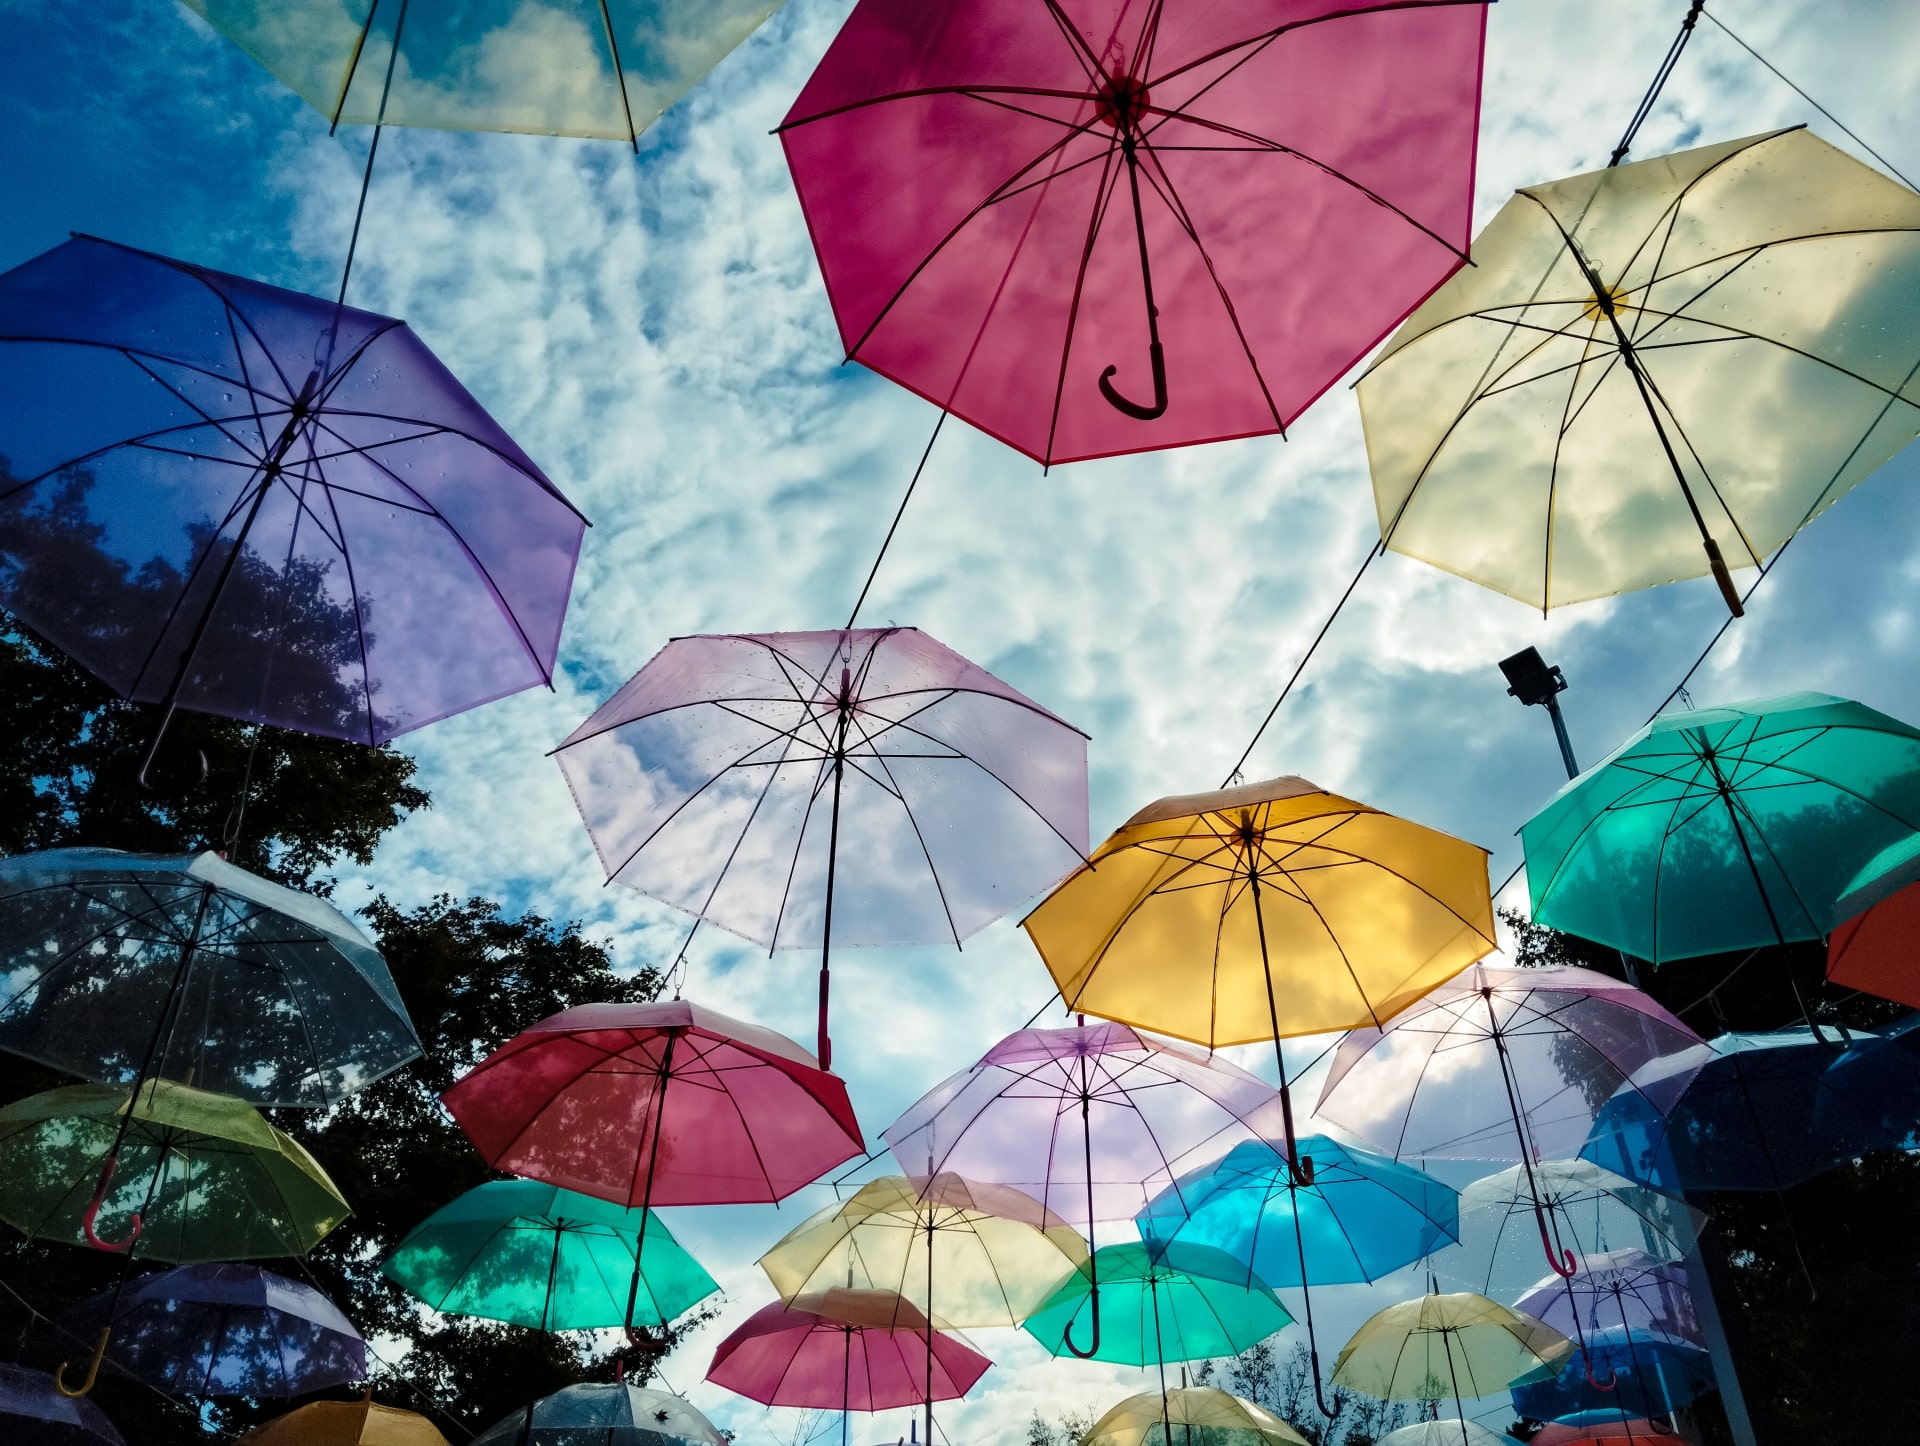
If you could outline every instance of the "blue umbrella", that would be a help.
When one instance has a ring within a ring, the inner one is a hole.
[[[1552,1420],[1586,1410],[1608,1411],[1616,1420],[1621,1412],[1644,1416],[1667,1415],[1714,1387],[1715,1379],[1708,1351],[1698,1345],[1653,1331],[1615,1327],[1588,1338],[1588,1349],[1592,1364],[1591,1374],[1577,1352],[1554,1378],[1516,1386],[1510,1392],[1517,1415],[1536,1420]]]
[[[1302,1181],[1279,1150],[1259,1141],[1241,1143],[1212,1168],[1183,1177],[1154,1198],[1135,1219],[1148,1248],[1164,1250],[1174,1243],[1209,1246],[1239,1260],[1251,1281],[1302,1288],[1317,1390],[1319,1372],[1310,1296],[1310,1284],[1369,1283],[1458,1238],[1458,1193],[1443,1183],[1385,1156],[1315,1135],[1299,1138],[1296,1149],[1315,1163],[1311,1183]]]
[[[62,1323],[72,1335],[90,1339],[102,1326],[113,1326],[106,1364],[167,1392],[198,1398],[217,1396],[287,1397],[367,1378],[367,1347],[356,1329],[326,1297],[311,1287],[245,1264],[196,1264],[142,1276],[118,1290],[105,1291],[77,1308]]]

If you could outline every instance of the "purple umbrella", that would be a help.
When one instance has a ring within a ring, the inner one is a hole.
[[[1601,1106],[1647,1061],[1699,1044],[1699,1037],[1645,993],[1609,976],[1571,966],[1515,968],[1476,964],[1380,1026],[1352,1031],[1338,1047],[1317,1112],[1399,1157],[1518,1161],[1524,1168],[1546,1257],[1557,1275],[1571,1275],[1578,1262],[1562,1245],[1532,1177],[1535,1161],[1577,1154]]]
[[[1573,1337],[1618,1328],[1628,1332],[1650,1331],[1705,1347],[1683,1264],[1661,1259],[1634,1248],[1587,1254],[1577,1274],[1564,1279],[1555,1274],[1541,1281],[1516,1300],[1513,1307]]]
[[[46,1373],[0,1363],[0,1426],[10,1439],[42,1446],[126,1446],[120,1435],[96,1405],[80,1396],[70,1396],[57,1388],[54,1378]],[[11,1419],[15,1424],[9,1429],[2,1424]]]
[[[403,322],[87,237],[78,237],[0,277],[0,603],[127,699],[182,707],[371,744],[549,680],[585,521]]]
[[[249,1265],[198,1263],[139,1277],[119,1289],[102,1292],[76,1309],[61,1323],[76,1338],[92,1338],[102,1327],[113,1327],[105,1363],[161,1390],[198,1398],[221,1396],[287,1397],[367,1378],[367,1348],[357,1330],[325,1296],[313,1288]]]
[[[829,946],[960,942],[1053,883],[1083,860],[1088,842],[1086,735],[916,628],[891,628],[675,638],[555,750],[608,877],[771,949],[817,947],[821,951],[819,1060],[830,1066],[827,1018]]]
[[[883,1135],[904,1172],[921,1184],[943,1172],[1018,1188],[1070,1223],[1088,1226],[1090,1240],[1095,1221],[1131,1218],[1165,1190],[1178,1190],[1177,1177],[1216,1162],[1239,1143],[1279,1134],[1283,1127],[1281,1096],[1271,1087],[1226,1060],[1153,1039],[1119,1023],[1084,1024],[1074,1028],[1022,1030],[1006,1037],[970,1068],[951,1076],[910,1107]],[[1099,1349],[1098,1276],[1092,1276],[1092,1344],[1083,1351],[1067,1334],[1066,1347],[1084,1359]]]

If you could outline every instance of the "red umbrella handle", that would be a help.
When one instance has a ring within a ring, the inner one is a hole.
[[[140,1236],[143,1221],[141,1213],[135,1212],[131,1218],[131,1231],[125,1239],[119,1242],[110,1242],[101,1237],[95,1229],[97,1217],[117,1169],[118,1159],[116,1154],[107,1156],[102,1173],[83,1216],[83,1229],[86,1240],[95,1249],[110,1253],[127,1252]]]
[[[1532,1204],[1546,1261],[1555,1274],[1564,1279],[1569,1279],[1578,1272],[1578,1260],[1572,1250],[1563,1248],[1557,1251],[1549,1232],[1544,1209],[1537,1199]]]

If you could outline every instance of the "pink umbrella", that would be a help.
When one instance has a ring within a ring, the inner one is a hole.
[[[1177,1177],[1215,1162],[1241,1142],[1281,1135],[1284,1109],[1278,1092],[1239,1067],[1189,1048],[1149,1038],[1120,1023],[1088,1024],[1072,1028],[1022,1030],[1004,1038],[974,1065],[934,1087],[883,1134],[904,1172],[922,1186],[936,1174],[949,1173],[1018,1189],[1067,1222],[1092,1228],[1098,1220],[1130,1219],[1166,1190],[1177,1189]],[[1083,1359],[1100,1348],[1098,1275],[1092,1279],[1092,1344],[1084,1351],[1067,1335],[1066,1348]]]
[[[1532,1181],[1534,1161],[1578,1154],[1601,1107],[1645,1062],[1699,1044],[1699,1037],[1645,993],[1609,976],[1571,966],[1516,968],[1476,964],[1380,1026],[1351,1031],[1338,1047],[1316,1112],[1400,1157],[1519,1161],[1525,1170],[1546,1257],[1557,1275],[1570,1275],[1578,1268],[1573,1253],[1562,1248]]]
[[[755,1313],[718,1346],[706,1379],[766,1405],[838,1410],[843,1414],[843,1443],[846,1411],[875,1411],[964,1397],[992,1363],[957,1337],[935,1329],[921,1311],[893,1291],[836,1289],[797,1298],[791,1305],[775,1301]]]
[[[782,124],[781,135],[848,355],[1046,464],[1280,431],[1465,261],[1469,239],[1485,6],[1460,0],[951,0],[861,0]]]

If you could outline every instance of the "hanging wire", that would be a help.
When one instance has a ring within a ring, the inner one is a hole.
[[[1651,113],[1667,81],[1670,77],[1704,9],[1704,0],[1693,0],[1675,38],[1619,142],[1610,155],[1609,168],[1617,167],[1626,157],[1639,131]]]
[[[851,631],[866,599],[924,470],[945,421],[949,414],[943,409],[937,419],[931,434],[858,596],[843,630]]]

